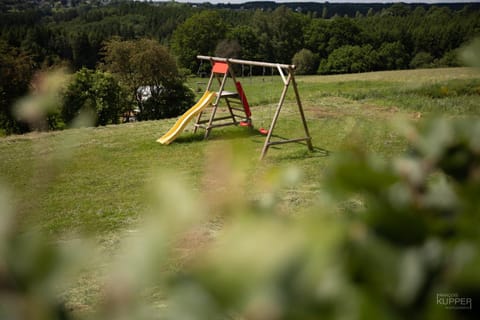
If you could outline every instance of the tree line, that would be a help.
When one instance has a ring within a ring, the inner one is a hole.
[[[1,92],[1,127],[8,132],[21,132],[28,130],[17,123],[10,112],[12,102],[27,91],[35,71],[62,65],[77,73],[83,69],[110,72],[121,87],[126,87],[124,76],[105,68],[106,44],[113,40],[126,41],[151,40],[166,50],[177,63],[179,77],[209,71],[195,58],[198,54],[234,57],[245,59],[297,64],[297,73],[314,74],[326,74],[458,65],[456,50],[480,33],[480,7],[474,4],[450,6],[399,4],[365,7],[351,15],[334,13],[338,8],[326,5],[313,7],[304,6],[295,8],[276,4],[272,7],[264,7],[265,3],[258,3],[252,7],[203,4],[199,5],[183,4],[172,2],[92,1],[88,4],[78,1],[49,2],[42,1],[43,5],[15,7],[15,2],[3,0],[0,5]],[[143,112],[144,104],[133,96],[131,87],[126,99],[142,111],[144,120],[174,115],[179,112]],[[191,94],[172,89],[180,98],[191,99]],[[158,64],[161,60],[151,57],[156,62],[148,65]],[[122,110],[133,108],[127,104]],[[148,78],[137,76],[147,82]],[[135,49],[128,51],[133,56]],[[258,74],[263,70],[252,70]]]
[[[354,17],[335,16],[329,19],[319,18],[312,14],[296,12],[282,5],[271,11],[246,11],[237,12],[243,19],[230,17],[235,13],[219,11],[204,11],[191,16],[174,31],[170,44],[172,49],[182,64],[193,71],[198,64],[194,58],[195,54],[204,53],[222,55],[224,49],[228,48],[227,53],[247,59],[272,61],[284,63],[290,63],[296,54],[300,54],[297,61],[304,62],[303,55],[309,55],[313,64],[304,68],[310,73],[326,74],[443,66],[457,66],[456,50],[480,33],[479,10],[472,10],[467,5],[461,10],[453,11],[447,7],[432,6],[427,9],[419,6],[412,10],[409,5],[395,4],[376,13],[370,12],[366,15],[359,14]]]

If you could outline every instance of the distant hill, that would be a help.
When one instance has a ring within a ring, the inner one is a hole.
[[[206,1],[203,3],[190,3],[193,7],[222,8],[236,10],[256,10],[256,9],[269,11],[274,10],[280,6],[285,6],[297,12],[308,13],[314,14],[319,17],[330,18],[334,16],[346,16],[353,17],[359,14],[366,15],[369,13],[376,13],[395,5],[393,2],[377,3],[353,3],[307,2],[294,2],[280,3],[273,1],[256,1],[241,3],[228,3],[228,0],[223,3],[214,4]],[[124,2],[134,2],[134,0],[20,0],[0,0],[0,12],[13,11],[19,11],[28,9],[70,7],[86,6],[95,7]],[[470,10],[476,10],[480,9],[480,3],[468,2],[454,3],[397,3],[398,6],[408,7],[412,10],[418,7],[422,7],[427,10],[432,6],[439,7],[447,7],[451,10],[456,11],[464,9],[467,5]],[[161,0],[157,3],[167,2],[169,0]],[[144,1],[154,4],[157,1]]]
[[[395,3],[353,3],[307,2],[299,2],[279,3],[272,1],[254,1],[237,4],[229,3],[209,4],[211,3],[194,4],[199,7],[206,6],[238,10],[253,10],[257,9],[264,10],[273,10],[280,6],[285,6],[295,11],[305,13],[311,13],[320,17],[329,18],[336,16],[346,16],[353,17],[358,14],[367,15],[369,12],[376,13],[391,7]],[[397,3],[396,5],[400,7],[407,7],[413,10],[420,6],[427,10],[431,7],[446,7],[454,11],[463,10],[467,5],[470,10],[476,10],[480,9],[480,3],[463,2],[461,3],[456,2],[454,3]]]

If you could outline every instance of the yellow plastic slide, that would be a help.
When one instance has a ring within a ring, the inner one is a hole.
[[[214,92],[206,91],[204,94],[196,104],[188,110],[180,117],[172,128],[160,138],[156,141],[162,144],[169,144],[176,139],[179,134],[184,130],[187,125],[195,116],[209,105],[215,97],[216,93]]]

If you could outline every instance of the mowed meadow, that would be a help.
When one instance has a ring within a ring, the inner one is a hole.
[[[203,140],[203,129],[194,134],[191,125],[172,145],[164,146],[155,141],[174,124],[176,119],[140,122],[94,128],[82,128],[49,133],[37,132],[24,135],[5,137],[0,140],[0,167],[2,183],[13,193],[12,200],[21,215],[33,221],[35,225],[47,231],[61,234],[69,231],[87,229],[99,233],[132,227],[148,206],[148,186],[159,172],[173,172],[176,178],[186,180],[194,191],[208,189],[204,181],[225,173],[209,172],[208,161],[215,163],[216,158],[231,157],[230,152],[248,163],[245,170],[250,186],[245,192],[245,202],[258,198],[266,172],[273,167],[298,166],[303,173],[303,184],[285,193],[285,209],[287,214],[293,214],[315,200],[315,191],[321,188],[321,174],[333,155],[357,140],[371,152],[387,157],[401,153],[408,147],[402,134],[395,129],[395,121],[401,119],[417,122],[430,117],[440,115],[450,117],[477,116],[480,97],[480,77],[477,70],[468,68],[450,68],[446,69],[429,69],[326,76],[296,76],[315,151],[311,153],[302,143],[272,146],[263,162],[258,161],[265,137],[254,130],[238,127],[216,128],[208,140]],[[239,77],[252,107],[254,128],[269,126],[282,90],[282,82],[279,76]],[[274,137],[300,137],[304,134],[291,87],[274,132]],[[205,79],[193,78],[188,82],[200,97],[205,87]]]
[[[139,122],[93,128],[82,128],[53,132],[38,132],[0,138],[0,184],[21,228],[34,228],[51,236],[54,241],[66,241],[84,235],[92,239],[93,247],[108,257],[114,256],[119,242],[137,232],[148,213],[161,216],[164,212],[155,209],[157,205],[173,214],[191,201],[190,194],[204,204],[198,211],[210,210],[210,217],[202,232],[209,238],[220,232],[229,210],[236,213],[236,207],[255,208],[269,207],[282,216],[306,215],[324,200],[321,196],[323,176],[338,154],[347,149],[358,148],[387,160],[407,151],[409,147],[401,125],[406,122],[416,125],[432,117],[465,118],[477,117],[480,113],[480,72],[471,68],[445,68],[378,72],[327,76],[296,76],[297,81],[314,148],[311,153],[304,144],[294,143],[271,147],[263,161],[259,159],[265,137],[256,130],[232,126],[213,130],[209,139],[204,141],[202,129],[194,134],[191,126],[171,145],[165,146],[155,142],[174,124],[176,119]],[[254,128],[269,126],[282,89],[280,76],[239,77],[251,105]],[[67,305],[77,312],[90,312],[95,299],[103,292],[101,281],[110,271],[100,262],[64,292]],[[304,135],[291,87],[273,137],[299,137]],[[180,269],[183,260],[205,241],[205,237],[197,235],[181,245],[180,257],[166,257],[168,268]],[[200,97],[206,85],[206,79],[190,78],[189,85]],[[155,290],[147,299],[162,307],[162,294]],[[331,214],[342,214],[342,206],[357,206],[355,202],[339,204],[339,209]],[[170,207],[158,204],[158,200],[176,202]],[[229,205],[221,201],[227,198],[235,198]],[[159,226],[159,232],[169,227]]]

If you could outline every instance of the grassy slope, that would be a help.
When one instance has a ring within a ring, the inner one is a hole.
[[[75,129],[49,133],[33,133],[22,136],[13,136],[0,139],[0,182],[13,192],[12,198],[22,219],[58,237],[72,230],[88,231],[95,235],[99,250],[109,255],[128,230],[135,229],[143,214],[147,210],[153,183],[159,172],[171,171],[176,179],[185,179],[189,186],[209,198],[224,194],[222,181],[226,169],[224,158],[232,157],[243,169],[247,186],[242,190],[236,190],[245,201],[258,201],[266,188],[273,188],[267,183],[275,169],[294,165],[303,171],[303,182],[294,188],[286,187],[278,201],[278,210],[286,214],[294,214],[309,207],[311,203],[318,200],[322,174],[335,153],[348,145],[362,143],[366,148],[387,158],[406,149],[405,140],[390,127],[390,120],[402,116],[417,121],[434,112],[450,115],[477,115],[480,87],[479,77],[474,70],[460,68],[388,72],[335,76],[319,76],[297,77],[315,149],[313,153],[308,152],[304,145],[290,144],[271,149],[262,163],[258,159],[265,137],[242,128],[230,127],[213,131],[211,139],[204,142],[201,133],[193,136],[190,130],[168,147],[155,142],[176,120],[151,121],[96,128]],[[281,90],[280,78],[240,78],[252,106],[254,124],[258,127],[267,125]],[[101,278],[107,271],[106,263],[102,260],[82,276],[66,295],[69,305],[78,312],[91,310],[93,302],[102,290]],[[290,93],[275,133],[289,137],[302,135],[302,128]],[[470,88],[465,95],[456,93],[462,87]],[[200,79],[191,79],[191,86],[195,88]],[[431,98],[439,93],[441,98]]]
[[[480,87],[475,69],[446,69],[382,72],[350,75],[297,77],[316,152],[310,154],[304,145],[296,144],[284,145],[270,150],[265,161],[261,163],[257,161],[265,137],[241,128],[230,127],[213,131],[210,141],[203,141],[200,134],[185,133],[171,146],[161,146],[155,142],[176,120],[153,121],[98,128],[77,129],[51,133],[34,133],[0,139],[0,180],[12,189],[19,212],[37,225],[53,233],[61,233],[75,229],[86,229],[98,233],[131,227],[146,208],[146,191],[149,183],[158,171],[168,170],[187,180],[194,189],[204,188],[209,176],[204,177],[206,154],[214,153],[212,157],[221,156],[225,143],[232,142],[241,152],[249,164],[246,174],[252,186],[261,185],[264,172],[270,167],[294,164],[302,168],[305,178],[300,188],[286,191],[283,209],[288,213],[296,212],[315,200],[315,190],[320,189],[322,171],[332,157],[328,156],[357,139],[362,140],[370,150],[388,157],[405,149],[404,140],[390,128],[389,121],[399,114],[413,119],[435,111],[450,114],[477,114],[476,107],[480,99],[478,95],[455,95],[433,100],[429,95],[433,84],[441,82],[442,88],[474,81],[474,89]],[[281,88],[279,77],[240,78],[253,107],[253,118],[256,126],[267,126],[273,113]],[[302,136],[302,128],[290,93],[275,133],[281,136]],[[244,196],[250,200],[257,198],[259,190],[246,192]],[[192,79],[192,87],[197,86],[198,79]]]

